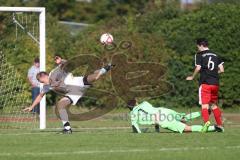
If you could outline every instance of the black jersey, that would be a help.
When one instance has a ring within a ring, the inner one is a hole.
[[[199,82],[201,86],[201,84],[218,85],[219,84],[219,80],[218,67],[224,63],[215,53],[209,50],[205,50],[200,52],[195,55],[195,66],[201,66],[200,74],[200,78]]]

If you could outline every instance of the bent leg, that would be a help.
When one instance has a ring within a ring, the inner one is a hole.
[[[201,113],[199,112],[193,112],[191,113],[190,113],[184,116],[184,120],[188,121],[187,122],[191,120],[195,119],[201,116]]]
[[[101,74],[100,70],[96,70],[94,73],[87,76],[87,83],[90,84],[99,79],[101,75]]]
[[[176,120],[171,120],[173,121],[166,121],[161,124],[161,127],[167,129],[168,129],[175,132],[183,133],[183,132],[185,128],[186,124],[185,124],[181,122]]]
[[[57,103],[57,108],[59,112],[61,121],[62,121],[64,128],[68,130],[71,129],[69,121],[67,112],[66,107],[67,107],[71,104],[71,100],[69,98],[65,97],[64,97],[59,101]]]
[[[112,64],[109,64],[104,67],[98,70],[94,71],[94,73],[87,76],[87,80],[86,78],[88,84],[91,84],[97,80],[103,75],[107,73],[113,66]]]

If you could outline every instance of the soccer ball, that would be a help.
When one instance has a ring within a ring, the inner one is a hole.
[[[112,43],[113,41],[113,36],[109,33],[105,33],[101,35],[100,40],[101,43],[104,44],[108,45]]]

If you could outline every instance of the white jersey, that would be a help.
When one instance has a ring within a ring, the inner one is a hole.
[[[58,66],[53,70],[50,72],[49,77],[50,84],[48,85],[44,85],[42,91],[40,92],[45,94],[51,90],[52,90],[57,93],[68,97],[72,100],[73,103],[71,104],[75,105],[85,92],[86,88],[88,88],[91,86],[89,85],[84,85],[83,78],[83,76],[78,77],[74,77],[71,73],[67,73]]]

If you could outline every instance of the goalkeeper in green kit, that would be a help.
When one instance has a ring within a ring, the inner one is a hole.
[[[130,113],[133,132],[137,133],[141,133],[142,132],[139,127],[139,125],[155,125],[156,132],[160,132],[159,127],[161,127],[172,131],[181,133],[186,132],[202,132],[203,126],[201,125],[194,125],[190,126],[186,124],[185,123],[193,119],[197,118],[201,116],[201,112],[195,112],[188,114],[183,113],[179,113],[173,110],[166,108],[160,107],[156,108],[146,101],[145,101],[141,103],[139,105],[135,99],[134,100],[130,100],[128,103],[128,107],[131,111]],[[217,131],[216,130],[215,126],[209,126],[208,131],[209,132]]]

